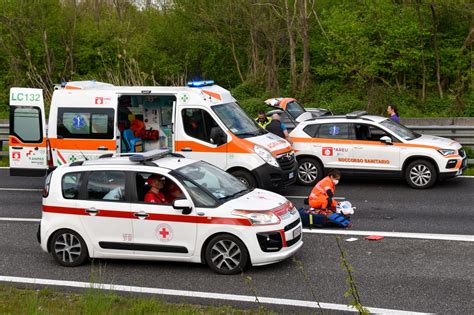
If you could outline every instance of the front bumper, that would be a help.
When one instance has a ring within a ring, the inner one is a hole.
[[[253,243],[251,255],[252,265],[256,266],[274,263],[287,259],[296,253],[301,247],[303,243],[302,240],[302,226],[299,214],[292,217],[296,217],[298,218],[276,230],[262,230],[256,233],[254,237],[251,241]]]
[[[464,157],[461,161],[461,166],[460,164],[459,168],[456,168],[452,171],[445,172],[441,172],[439,175],[439,180],[444,180],[456,177],[462,175],[463,172],[466,167],[467,169],[467,161],[468,163],[467,157]]]
[[[257,180],[258,186],[263,189],[270,190],[275,190],[282,189],[292,184],[296,181],[297,171],[297,164],[295,159],[294,165],[292,165],[286,170],[272,166],[266,163],[258,167],[253,170],[253,174]]]

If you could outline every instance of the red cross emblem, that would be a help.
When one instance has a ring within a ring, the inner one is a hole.
[[[333,148],[331,147],[323,147],[322,150],[322,155],[325,156],[333,156]]]
[[[15,159],[16,160],[21,158],[21,153],[19,152],[12,152],[12,159]]]
[[[95,104],[98,105],[102,105],[104,102],[104,98],[102,97],[96,97],[95,100]]]
[[[171,227],[167,224],[159,224],[155,230],[155,234],[159,240],[167,242],[171,240],[173,237],[173,231]]]

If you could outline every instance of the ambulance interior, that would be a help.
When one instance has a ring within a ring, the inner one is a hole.
[[[124,153],[143,152],[158,149],[172,149],[172,121],[173,107],[176,102],[176,97],[173,95],[121,95],[118,100],[118,127],[120,134],[120,152]]]

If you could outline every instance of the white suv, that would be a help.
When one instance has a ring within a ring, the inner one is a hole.
[[[233,176],[212,165],[159,151],[150,152],[123,157],[107,157],[92,161],[77,162],[59,167],[47,177],[43,197],[43,210],[38,237],[43,250],[51,253],[55,260],[63,266],[78,266],[88,258],[146,259],[207,263],[216,273],[227,274],[237,273],[250,265],[262,265],[278,262],[291,256],[302,246],[301,221],[297,210],[287,199],[277,194],[259,189],[249,189]],[[146,203],[151,184],[160,186],[161,201],[157,203]],[[158,178],[161,184],[152,182]]]
[[[380,116],[372,116],[363,111],[359,111],[342,116],[336,116],[322,117],[300,123],[290,134],[298,162],[298,182],[305,185],[313,185],[323,177],[324,169],[335,168],[349,175],[384,175],[398,177],[404,177],[409,185],[414,188],[428,188],[435,184],[438,179],[446,179],[460,175],[467,164],[466,154],[459,143],[450,139],[427,135],[421,135],[414,132],[402,125]]]

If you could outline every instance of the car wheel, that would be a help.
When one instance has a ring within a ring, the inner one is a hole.
[[[215,237],[209,242],[206,248],[206,261],[209,266],[215,273],[229,275],[239,273],[243,271],[249,260],[249,256],[246,248],[240,239],[232,235],[224,234]]]
[[[437,173],[436,169],[431,162],[424,160],[416,160],[408,165],[405,172],[405,178],[408,184],[413,188],[421,189],[425,189],[430,187],[434,185],[437,179]]]
[[[69,267],[73,267],[81,265],[88,257],[88,251],[85,243],[81,236],[77,233],[71,230],[61,230],[56,232],[52,238],[50,247],[51,253],[54,259],[61,265]]]
[[[311,158],[303,158],[298,161],[298,183],[304,185],[315,185],[318,181],[322,179],[323,175],[323,168],[320,162],[315,159]]]
[[[250,188],[254,188],[257,187],[257,183],[253,175],[250,173],[246,171],[242,170],[237,170],[230,173],[237,178],[244,184],[248,187]]]

